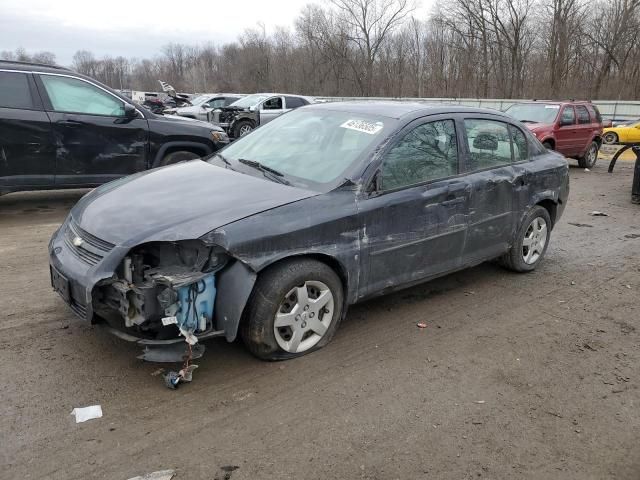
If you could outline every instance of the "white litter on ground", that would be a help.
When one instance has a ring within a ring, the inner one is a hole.
[[[146,474],[141,476],[136,476],[127,480],[171,480],[175,474],[175,470],[164,470],[162,471],[158,471]]]
[[[96,405],[92,406],[79,408],[75,408],[72,410],[71,415],[75,415],[76,423],[81,423],[88,420],[100,418],[102,417],[102,410],[100,405]]]

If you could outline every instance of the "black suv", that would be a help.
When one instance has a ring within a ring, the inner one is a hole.
[[[154,114],[108,87],[88,77],[60,67],[18,62],[0,61],[0,194],[14,191],[95,186],[132,173],[210,154],[228,143],[228,137],[221,128],[204,122],[172,116],[163,116]]]

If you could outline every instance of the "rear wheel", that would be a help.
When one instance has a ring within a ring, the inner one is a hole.
[[[592,168],[595,164],[597,160],[599,149],[599,145],[596,141],[592,141],[587,151],[584,156],[579,158],[578,161],[579,166],[583,168]]]
[[[605,144],[617,144],[619,141],[618,135],[614,132],[608,132],[603,136],[603,140]]]
[[[252,294],[241,330],[242,338],[249,349],[255,356],[267,360],[279,360],[297,357],[321,348],[330,341],[338,327],[342,314],[344,297],[342,283],[334,271],[325,264],[311,259],[285,261],[260,275]]]
[[[196,159],[201,157],[193,152],[185,151],[178,151],[166,155],[159,163],[158,166],[164,166],[177,163],[183,161]]]
[[[548,246],[552,224],[549,213],[544,207],[537,205],[531,209],[524,219],[517,233],[516,239],[509,252],[502,257],[502,262],[505,267],[517,272],[528,272],[534,270],[545,255]]]

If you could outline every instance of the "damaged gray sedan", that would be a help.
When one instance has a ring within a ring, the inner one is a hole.
[[[148,352],[166,348],[201,348],[201,340],[222,335],[231,343],[239,334],[253,355],[270,360],[296,357],[328,344],[350,304],[497,258],[507,267],[518,272],[533,271],[545,255],[552,230],[565,208],[569,191],[567,162],[562,156],[543,147],[520,123],[499,112],[465,107],[386,102],[351,102],[311,105],[281,116],[203,161],[194,160],[137,174],[99,187],[80,199],[49,244],[52,285],[76,314],[148,349],[146,359],[160,359]]]

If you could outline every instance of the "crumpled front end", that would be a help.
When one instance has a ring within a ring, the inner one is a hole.
[[[195,358],[202,355],[204,348],[198,341],[217,336],[224,336],[230,341],[235,338],[242,310],[255,280],[255,274],[219,247],[210,245],[200,240],[152,241],[130,248],[114,245],[85,231],[70,216],[53,237],[50,243],[50,262],[52,286],[78,316],[94,323],[101,323],[112,333],[123,339],[137,343],[146,349],[140,358],[151,361],[170,362],[180,361],[187,350]],[[220,278],[225,301],[217,303]]]
[[[120,262],[111,277],[100,280],[92,290],[92,302],[94,311],[114,329],[127,335],[132,335],[140,339],[165,341],[182,337],[188,343],[195,346],[199,337],[208,337],[224,333],[216,331],[214,323],[214,307],[216,296],[216,273],[225,266],[228,258],[220,249],[206,245],[197,239],[175,242],[153,242],[134,247]]]

